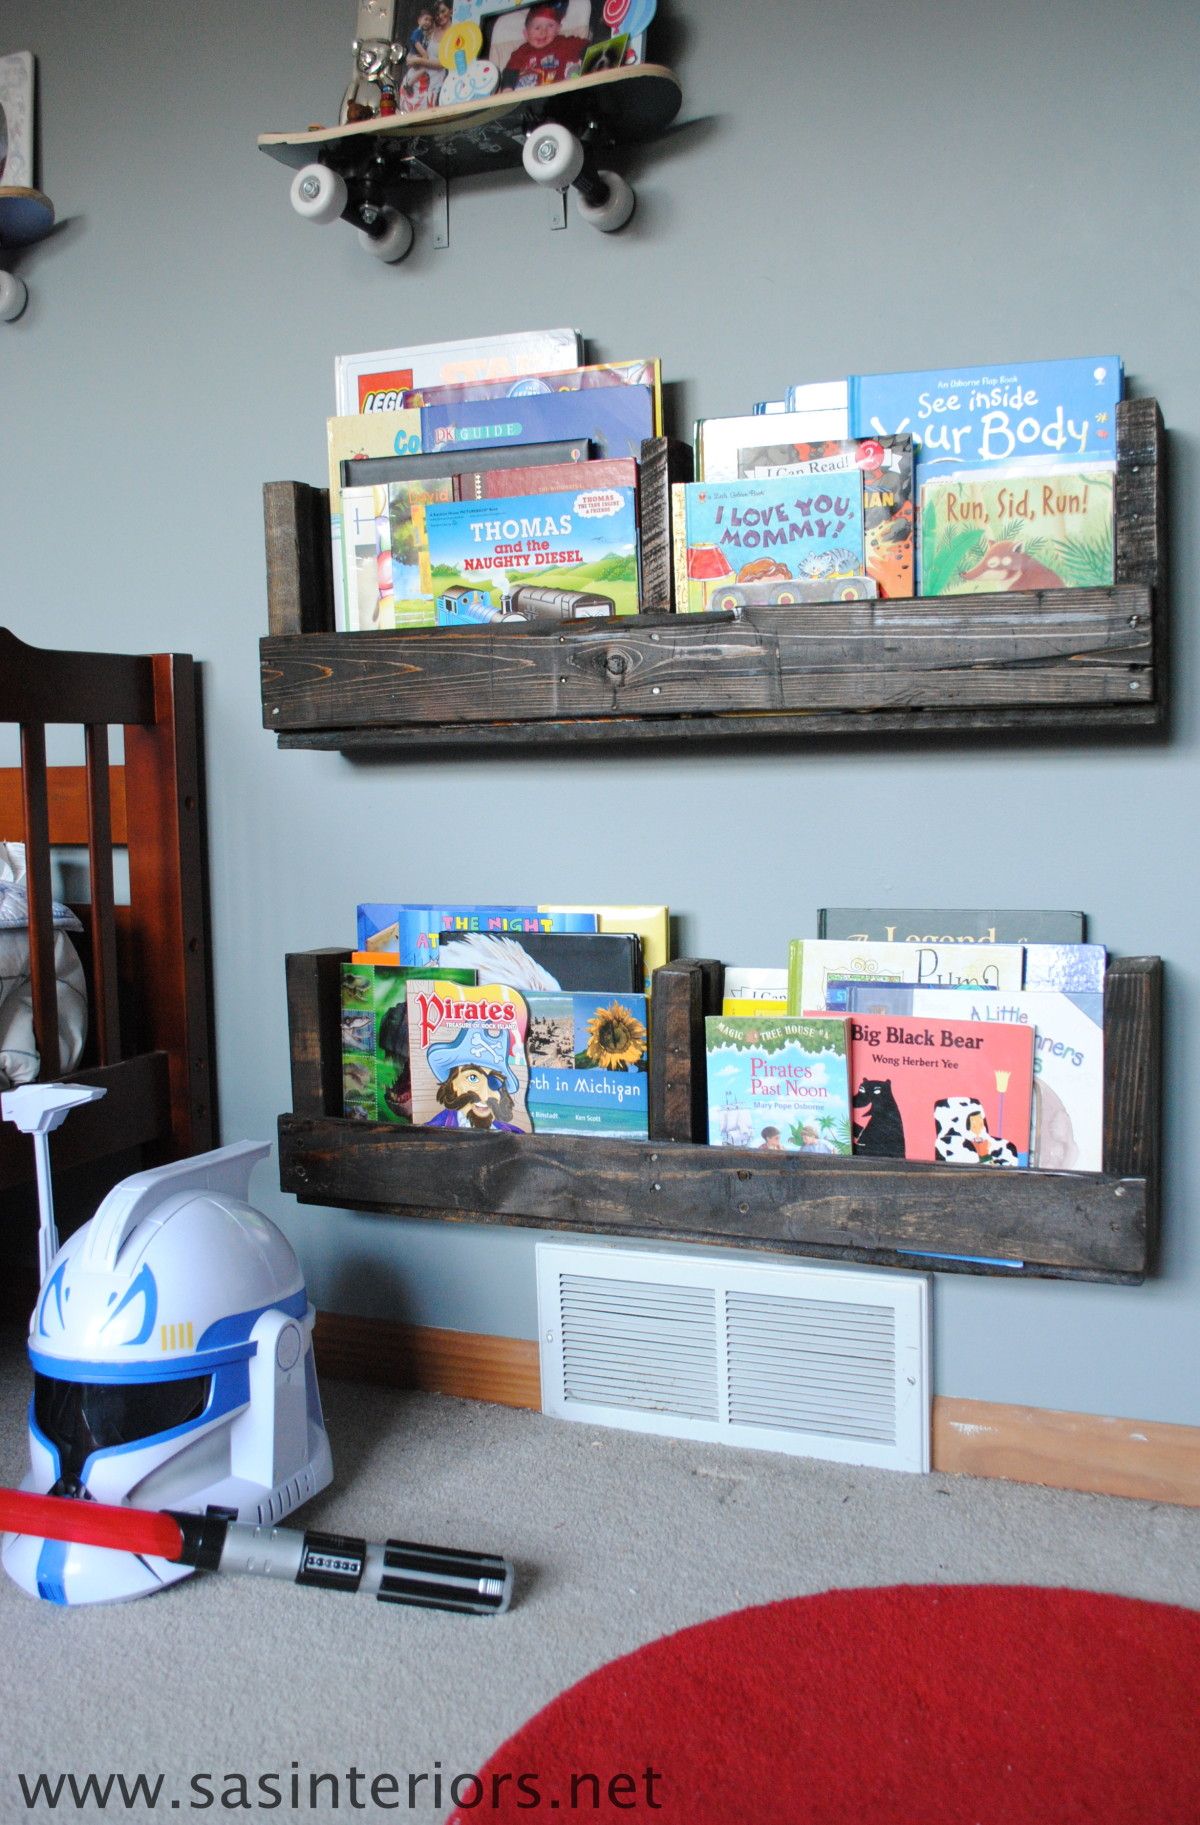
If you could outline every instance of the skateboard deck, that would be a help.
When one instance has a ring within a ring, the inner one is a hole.
[[[616,70],[598,72],[543,87],[494,94],[478,100],[330,128],[259,135],[257,145],[270,156],[297,169],[319,162],[349,178],[381,157],[390,175],[403,179],[463,177],[520,164],[526,132],[549,120],[564,126],[593,148],[651,138],[675,118],[683,96],[676,75],[659,65],[639,64]]]

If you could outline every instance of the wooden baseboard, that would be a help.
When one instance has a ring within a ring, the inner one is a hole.
[[[933,1403],[932,1464],[935,1471],[998,1478],[1077,1491],[1131,1497],[1200,1508],[1200,1427],[1136,1421],[939,1396]],[[538,1411],[541,1405],[538,1348],[536,1341],[401,1324],[322,1311],[318,1316],[314,1342],[321,1375],[453,1395]]]

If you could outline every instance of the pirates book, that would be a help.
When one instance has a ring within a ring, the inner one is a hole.
[[[847,1155],[851,1152],[847,1021],[841,1017],[735,1016],[706,1016],[707,1083],[710,1144],[754,1148],[765,1151]]]
[[[531,1132],[527,1102],[528,1072],[525,1045],[529,1016],[521,992],[494,983],[471,987],[411,979],[407,986],[408,1029],[411,1064],[413,1125],[477,1132]]]

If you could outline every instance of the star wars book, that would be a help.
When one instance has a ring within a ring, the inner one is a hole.
[[[915,590],[915,557],[913,475],[913,446],[911,437],[898,437],[804,441],[791,444],[758,444],[738,451],[739,474],[749,479],[769,480],[787,476],[810,476],[857,472],[862,477],[865,562],[866,573],[876,581],[880,597],[911,597]]]
[[[532,992],[525,995],[530,1020],[526,1042],[529,1067],[528,1109],[534,1131],[644,1138],[649,1134],[647,998],[639,994]]]
[[[864,574],[863,478],[857,470],[825,475],[710,483],[676,484],[672,491],[676,572],[675,599],[679,612],[703,613],[726,604],[715,599],[724,586],[757,585],[798,579],[820,583],[832,599],[837,593],[837,580]]]
[[[851,1153],[847,1020],[841,1017],[731,1016],[706,1016],[707,1084],[710,1144],[754,1148],[764,1151],[843,1155]]]
[[[525,991],[581,991],[641,994],[645,983],[641,939],[634,933],[596,933],[559,932],[506,934],[483,932],[468,934],[438,933],[438,962],[476,970],[481,979],[493,980]]]
[[[1114,465],[1067,468],[1020,464],[929,479],[921,486],[921,594],[928,597],[950,594],[1017,592],[1110,585],[1114,579]]]
[[[408,1030],[411,1064],[413,1125],[480,1133],[497,1132],[528,1133],[532,1129],[526,1100],[529,1074],[525,1047],[529,1014],[520,991],[493,983],[472,987],[412,980],[407,985]]]
[[[832,981],[859,978],[866,981],[895,981],[920,986],[964,986],[1013,989],[1023,987],[1024,951],[1020,945],[859,943],[852,940],[793,940],[789,955],[789,1013],[821,1012],[829,1007],[828,986]]]
[[[850,990],[850,1014],[862,1020],[896,1015],[929,1020],[967,1020],[981,1025],[1013,1024],[1033,1028],[1033,1106],[1031,1163],[1040,1168],[1100,1172],[1103,1167],[1103,996],[1097,993],[1067,994],[1052,991],[980,992],[969,989],[918,989],[892,984],[857,985]]]
[[[407,1019],[407,984],[412,979],[473,985],[475,972],[446,966],[419,970],[355,961],[341,968],[341,1044],[344,1117],[354,1120],[412,1124],[412,1102]]]
[[[1021,1167],[1029,1165],[1032,1106],[1034,1027],[1010,1023],[978,1024],[934,1014],[921,1018],[885,1014],[852,1016],[849,1020],[853,1145],[855,1155],[901,1158],[970,1166]]]

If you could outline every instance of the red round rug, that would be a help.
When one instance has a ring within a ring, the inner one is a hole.
[[[679,1825],[1084,1825],[1197,1825],[1200,1820],[1200,1614],[1165,1605],[1066,1590],[949,1585],[837,1591],[739,1611],[661,1639],[597,1670],[554,1700],[499,1749],[480,1773],[455,1782],[456,1821],[566,1813],[607,1821],[644,1819]]]

